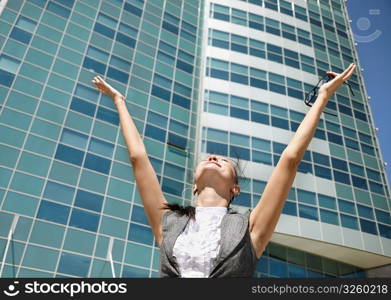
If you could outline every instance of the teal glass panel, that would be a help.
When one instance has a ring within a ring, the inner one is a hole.
[[[152,268],[156,270],[159,270],[160,266],[160,250],[155,248],[153,254],[153,261]]]
[[[68,111],[67,117],[65,123],[66,126],[79,130],[86,133],[89,133],[92,123],[92,119],[76,113],[71,111]]]
[[[149,247],[144,246],[132,243],[133,242],[128,242],[127,244],[124,263],[125,262],[130,264],[137,265],[145,267],[149,267],[150,263],[151,253],[152,255],[152,249]]]
[[[131,204],[126,202],[106,197],[104,208],[104,213],[112,216],[121,218],[126,220],[129,219]]]
[[[119,238],[124,239],[126,238],[128,222],[123,221],[105,216],[103,216],[102,219],[100,229],[100,233]]]
[[[17,193],[9,191],[7,194],[2,207],[3,210],[10,211],[16,213],[33,217],[37,208],[38,203],[38,199]]]
[[[298,199],[299,202],[303,203],[307,203],[316,205],[317,204],[316,195],[315,193],[303,190],[297,189]]]
[[[13,236],[13,237],[15,240],[19,240],[26,241],[28,238],[32,224],[32,220],[33,219],[20,216],[19,217]]]
[[[36,114],[42,118],[49,120],[53,122],[62,124],[63,121],[65,116],[66,111],[63,109],[43,101],[41,101],[37,112],[38,113]]]
[[[83,169],[80,180],[79,186],[93,191],[101,193],[105,193],[106,186],[108,178],[107,176],[95,173],[88,170]]]
[[[27,247],[23,262],[23,265],[27,267],[31,267],[45,270],[54,271],[55,267],[56,267],[57,261],[59,255],[59,251],[52,250],[47,248],[30,245]]]
[[[97,11],[96,7],[89,6],[82,3],[83,2],[76,1],[75,4],[74,10],[80,12],[80,13],[85,15],[93,19],[95,18]]]
[[[30,238],[30,242],[57,248],[60,248],[63,240],[63,236],[65,231],[65,227],[49,223],[36,220],[32,229]]]
[[[70,100],[70,94],[66,93],[63,92],[48,86],[45,89],[43,96],[43,99],[48,100],[46,101],[51,102],[62,106],[67,108],[69,104]]]
[[[119,178],[123,180],[134,182],[133,172],[130,166],[128,165],[122,164],[117,162],[113,162],[112,167],[111,175]]]
[[[67,33],[76,37],[84,41],[88,40],[90,33],[91,32],[85,29],[84,28],[72,23],[68,23],[68,26],[66,32]]]
[[[83,57],[83,56],[75,51],[72,50],[64,47],[61,47],[58,54],[58,57],[60,57],[67,61],[71,62],[75,64],[80,65],[82,61]]]
[[[13,168],[19,155],[19,150],[3,145],[0,144],[0,164],[4,166],[11,167]]]
[[[12,73],[16,73],[21,62],[11,57],[5,55],[1,55],[0,58],[0,68],[7,71]]]
[[[15,215],[10,213],[2,212],[0,210],[0,236],[5,237],[7,238]]]
[[[108,195],[125,200],[131,201],[132,197],[133,189],[133,184],[125,182],[112,178],[110,178],[109,186],[108,191]]]
[[[186,156],[185,152],[177,149],[173,147],[168,147],[166,154],[166,159],[171,162],[182,165],[185,165],[186,160]]]
[[[221,93],[217,92],[210,91],[208,95],[208,99],[211,101],[224,104],[228,104],[228,95],[226,94]]]
[[[56,145],[56,143],[45,139],[43,138],[32,135],[29,135],[26,142],[25,147],[25,149],[31,151],[51,157],[53,155]]]
[[[63,252],[61,255],[59,264],[57,272],[65,274],[67,274],[79,277],[87,277],[90,264],[91,258],[89,257]]]
[[[97,238],[95,251],[94,255],[97,257],[105,258],[105,260],[107,256],[107,252],[109,244],[109,238],[104,236],[98,235],[97,234]]]
[[[2,125],[0,125],[0,142],[17,147],[21,147],[23,144],[26,135],[24,132]]]
[[[251,109],[255,111],[263,112],[268,113],[269,111],[269,105],[265,103],[259,102],[255,100],[251,100]]]
[[[45,181],[41,179],[31,175],[27,175],[23,173],[17,172],[16,171],[11,182],[11,188],[18,191],[38,196],[40,195],[43,187],[44,182]]]
[[[353,200],[353,197],[352,188],[347,186],[336,183],[335,185],[336,187],[336,192],[338,197],[340,197],[348,199]]]
[[[240,145],[244,146],[249,147],[250,140],[248,136],[243,135],[230,132],[230,142],[233,144]]]
[[[80,14],[75,11],[72,13],[71,20],[71,21],[88,29],[92,28],[93,22],[91,19],[87,18],[83,15]]]
[[[46,10],[43,15],[41,19],[41,22],[49,25],[61,31],[63,31],[65,27],[67,22],[66,20],[62,18],[58,18],[58,16],[47,10]],[[50,5],[47,7],[50,8]]]
[[[0,168],[0,187],[7,187],[12,174],[12,171],[8,169],[1,167]],[[0,228],[2,227],[0,224]]]
[[[3,49],[4,53],[7,53],[13,55],[14,57],[21,58],[23,57],[26,51],[27,47],[26,45],[22,44],[12,40],[8,40],[5,45]]]
[[[280,107],[272,105],[271,106],[271,114],[276,116],[280,116],[286,118],[288,118],[288,113],[287,109]]]
[[[327,223],[337,225],[339,225],[338,214],[334,212],[328,210],[320,209],[320,215],[321,221]]]
[[[85,254],[91,255],[94,247],[95,241],[96,236],[93,234],[85,232],[75,229],[69,228],[66,234],[66,236],[64,244],[64,249],[67,250],[80,253]]]
[[[328,208],[336,210],[336,201],[334,197],[326,196],[327,195],[318,194],[319,205],[322,207]]]
[[[49,177],[58,181],[66,183],[73,185],[76,185],[79,175],[79,168],[66,164],[60,162],[54,161],[50,172]]]
[[[80,148],[81,150],[85,150],[87,144],[88,136],[75,131],[64,128],[61,137],[60,142],[71,146],[76,148]]]
[[[126,164],[130,164],[130,161],[128,152],[126,149],[126,148],[119,146],[118,145],[115,151],[115,159],[125,163]],[[148,149],[147,143],[148,144],[152,140],[144,139],[144,144],[145,144],[147,149]],[[148,150],[147,151],[147,153],[151,155],[155,155]],[[161,154],[163,152],[162,150]],[[159,145],[158,143],[157,145]]]
[[[21,267],[23,268],[20,268],[19,277],[24,278],[52,278],[54,277],[54,273],[46,272],[39,271],[25,268]]]
[[[94,259],[92,266],[91,275],[92,278],[106,278],[119,277],[119,276],[121,269],[121,264],[115,263],[114,264],[114,276],[112,270],[110,263],[106,260],[102,260]]]
[[[57,125],[53,124],[37,118],[35,118],[32,125],[31,132],[38,134],[42,136],[50,138],[54,140],[57,140],[60,133],[61,127]]]
[[[14,266],[15,268],[15,265],[19,265],[24,251],[25,245],[26,244],[14,241],[11,243],[6,257],[5,262]],[[11,277],[15,277],[15,273],[13,271],[13,276]]]
[[[49,78],[48,83],[51,86],[57,88],[66,92],[69,92],[73,90],[75,83],[73,80],[67,79],[65,77],[59,76],[53,73],[52,73]]]
[[[66,62],[60,59],[56,59],[56,60],[53,67],[53,71],[65,76],[72,78],[77,78],[79,67]]]
[[[208,103],[206,111],[212,113],[223,115],[228,115],[228,107],[226,106],[212,103]]]
[[[53,57],[42,52],[34,49],[32,48],[30,48],[26,56],[26,61],[30,62],[37,65],[41,66],[44,68],[49,69],[52,63],[53,59]]]
[[[45,70],[36,66],[33,66],[32,64],[25,62],[22,66],[20,70],[19,74],[23,75],[27,77],[34,78],[34,80],[40,81],[41,82],[45,82],[48,75],[48,74],[47,70]]]
[[[283,84],[285,84],[285,78],[283,76],[273,73],[269,72],[269,80],[275,82]]]
[[[94,127],[92,131],[92,134],[96,136],[100,137],[109,141],[115,141],[116,135],[117,137],[117,130],[119,129],[113,126],[102,122],[98,120],[95,120]]]
[[[124,266],[122,274],[122,277],[127,278],[144,278],[148,277],[149,273],[150,272],[146,269],[139,268],[131,266]]]
[[[32,118],[28,115],[9,109],[5,108],[0,116],[0,122],[16,127],[23,130],[27,130],[30,124]]]
[[[240,107],[244,109],[248,109],[249,104],[249,100],[246,98],[234,96],[231,95],[230,99],[231,103],[231,105],[234,105]]]
[[[2,8],[2,16],[1,14],[2,19],[12,24],[14,21],[17,15],[17,14],[10,10],[8,5],[6,8]],[[19,23],[20,22],[16,22],[19,27],[21,27]]]
[[[32,40],[31,45],[34,47],[38,49],[46,52],[50,54],[55,55],[58,47],[57,41],[53,42],[52,42],[47,39],[39,37],[41,36],[35,35]],[[48,33],[46,37],[50,39],[56,40],[56,35],[58,40],[59,40],[60,33],[59,32],[54,30],[55,29],[50,29],[44,25],[41,24],[40,26],[44,26],[46,29],[44,30]],[[36,63],[32,60],[31,59],[31,63],[40,65],[40,63]]]
[[[32,173],[33,174],[45,177],[48,171],[50,163],[50,160],[47,159],[27,152],[23,152],[18,164],[17,168],[20,170]]]
[[[207,130],[207,135],[208,139],[213,140],[220,141],[226,143],[228,143],[228,132],[220,130],[209,128]]]
[[[65,35],[63,39],[63,45],[64,45],[76,51],[83,53],[86,47],[86,43],[80,40],[68,35]]]

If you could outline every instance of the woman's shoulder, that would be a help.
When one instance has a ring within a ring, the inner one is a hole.
[[[188,218],[188,216],[184,215],[182,215],[176,211],[170,210],[168,210],[164,212],[162,218],[163,229],[169,227],[173,226],[179,222],[186,222],[186,221]]]

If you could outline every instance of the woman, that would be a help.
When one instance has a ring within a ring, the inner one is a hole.
[[[273,233],[297,171],[298,166],[314,134],[322,112],[330,97],[353,73],[356,65],[352,64],[340,74],[330,72],[326,73],[334,78],[319,88],[317,99],[306,115],[294,136],[282,154],[265,188],[260,200],[254,209],[242,214],[227,209],[231,201],[240,191],[235,168],[231,161],[224,157],[211,155],[206,160],[199,163],[195,171],[193,193],[197,195],[196,209],[185,209],[167,203],[162,192],[154,170],[148,158],[143,142],[129,113],[122,95],[98,76],[92,81],[101,92],[107,94],[113,101],[119,113],[120,123],[129,154],[136,182],[150,226],[161,251],[161,277],[249,277],[253,275],[257,261],[261,256]]]

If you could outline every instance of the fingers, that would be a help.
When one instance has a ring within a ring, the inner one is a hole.
[[[354,65],[353,63],[352,66],[349,71],[345,76],[344,78],[343,76],[343,80],[346,80],[350,78],[354,71],[356,67],[355,63]]]
[[[326,72],[327,74],[333,77],[339,76],[338,75],[338,74],[334,72]]]
[[[98,75],[99,76],[95,76],[93,79],[93,82],[98,83],[102,83],[103,79]]]
[[[94,77],[92,81],[92,83],[96,85],[98,87],[99,87],[105,84],[105,81],[98,75]]]
[[[334,72],[325,72],[329,75],[335,78],[332,79],[345,81],[351,76],[355,69],[356,65],[352,63],[343,71],[343,72],[339,74]]]
[[[353,72],[355,68],[355,64],[351,63],[340,75],[343,80],[344,80],[348,79]]]

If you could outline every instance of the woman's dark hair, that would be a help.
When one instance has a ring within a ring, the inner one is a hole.
[[[183,206],[179,204],[175,203],[167,203],[161,208],[164,209],[168,209],[175,212],[181,216],[185,215],[189,217],[194,219],[195,217],[195,207],[190,205],[188,206]],[[236,156],[235,160],[231,159],[230,160],[233,166],[234,170],[234,176],[235,184],[239,184],[239,176],[242,172],[240,165],[240,160],[239,156],[236,154],[234,155]],[[235,194],[231,199],[228,205],[228,208],[235,198]]]
[[[194,219],[195,217],[195,207],[193,206],[183,206],[176,203],[165,203],[162,209],[168,209],[175,212],[181,216],[185,215],[189,217]]]

